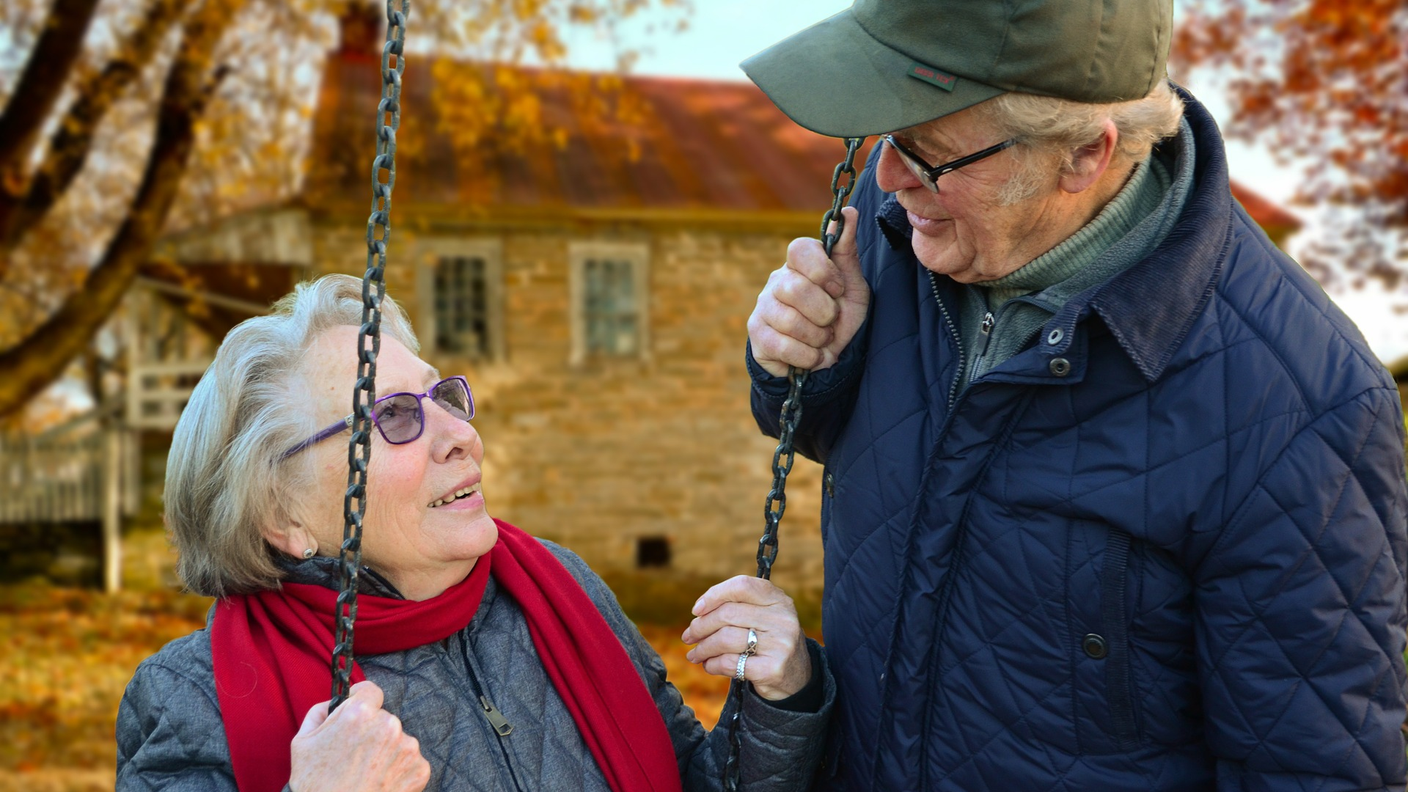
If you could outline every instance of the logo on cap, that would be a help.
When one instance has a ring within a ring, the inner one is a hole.
[[[914,61],[906,74],[910,76],[948,91],[953,91],[957,80],[956,76]]]

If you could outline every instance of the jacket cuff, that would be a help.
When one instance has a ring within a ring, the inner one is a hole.
[[[811,372],[802,390],[802,403],[804,407],[824,404],[846,392],[853,379],[864,369],[864,340],[867,336],[868,317],[863,323],[852,340],[843,350],[835,365],[829,368]],[[766,400],[780,408],[790,389],[790,383],[787,377],[773,376],[759,365],[753,355],[750,340],[745,347],[745,362],[755,391]]]
[[[801,690],[789,697],[779,700],[769,700],[753,694],[767,705],[784,711],[798,713],[817,713],[825,700],[824,674],[819,646],[808,640],[807,647],[811,663],[811,676],[808,682]]]

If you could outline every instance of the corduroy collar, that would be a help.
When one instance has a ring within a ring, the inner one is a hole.
[[[1157,380],[1213,292],[1228,247],[1232,210],[1225,149],[1215,122],[1205,108],[1185,90],[1175,84],[1174,89],[1185,102],[1185,115],[1194,136],[1196,154],[1192,187],[1179,219],[1163,242],[1144,259],[1108,281],[1070,299],[1046,327],[1062,329],[1066,342],[1042,350],[1053,357],[1066,354],[1075,338],[1075,324],[1092,310],[1100,315],[1126,353],[1147,380]],[[892,248],[912,254],[910,226],[903,208],[892,194],[879,208],[875,220]],[[1176,136],[1161,145],[1178,145]]]

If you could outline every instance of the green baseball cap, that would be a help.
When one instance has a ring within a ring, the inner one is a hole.
[[[1142,99],[1164,77],[1172,27],[1172,0],[857,0],[852,7],[786,39],[742,62],[741,68],[785,114],[801,126],[824,135],[841,137],[879,134],[917,125],[958,111],[1007,92],[1022,92],[1096,104]]]

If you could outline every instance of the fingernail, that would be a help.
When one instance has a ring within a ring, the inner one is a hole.
[[[692,615],[696,616],[700,615],[700,610],[702,603],[702,598],[697,600],[693,607],[691,611]]]

